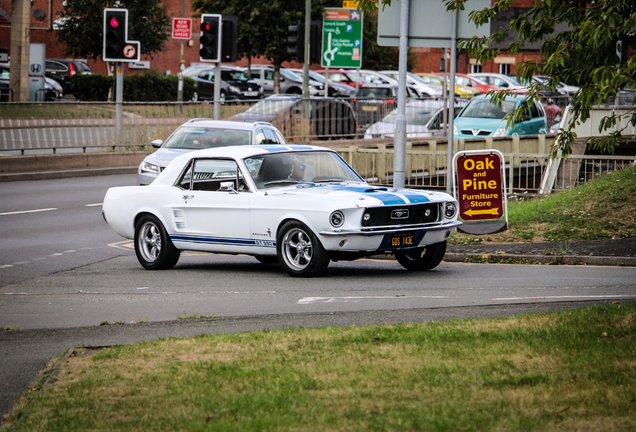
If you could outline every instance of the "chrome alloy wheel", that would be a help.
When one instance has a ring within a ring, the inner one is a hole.
[[[151,263],[157,260],[161,251],[161,234],[159,228],[152,221],[146,221],[143,225],[140,231],[138,239],[138,249],[145,260]]]
[[[283,258],[288,265],[290,267],[295,270],[303,270],[311,263],[313,250],[310,236],[303,230],[299,228],[294,228],[285,233],[283,240]]]

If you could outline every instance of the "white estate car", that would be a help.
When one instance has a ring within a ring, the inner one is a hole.
[[[270,123],[261,121],[252,122],[232,121],[222,121],[203,118],[197,118],[189,120],[181,125],[164,141],[158,139],[151,142],[152,146],[159,150],[147,156],[138,167],[137,184],[142,185],[150,184],[169,163],[179,155],[196,150],[226,146],[232,146],[256,144],[285,144],[286,142],[280,131]]]
[[[325,270],[331,260],[350,260],[385,252],[393,253],[402,266],[410,270],[428,270],[438,265],[444,257],[447,239],[461,223],[457,221],[457,201],[446,193],[408,189],[396,189],[368,185],[334,150],[306,145],[256,145],[207,149],[179,156],[148,186],[115,187],[108,190],[103,203],[103,215],[108,224],[121,236],[134,240],[136,255],[142,266],[149,270],[173,268],[183,250],[253,255],[262,263],[279,263],[291,276],[315,276]]]

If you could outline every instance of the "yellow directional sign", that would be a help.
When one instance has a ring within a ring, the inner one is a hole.
[[[466,214],[471,217],[477,215],[499,215],[499,208],[492,208],[490,209],[478,210],[470,209],[464,212]]]
[[[343,0],[343,8],[352,9],[357,9],[358,7],[358,1],[353,1]]]

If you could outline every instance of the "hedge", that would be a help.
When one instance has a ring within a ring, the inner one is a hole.
[[[139,102],[164,101],[177,101],[178,76],[174,75],[165,76],[155,71],[151,71],[142,75],[132,75],[124,76],[123,100]],[[107,101],[110,88],[114,86],[115,78],[98,74],[86,75],[75,74],[70,81],[71,89],[76,99],[83,101]],[[196,81],[189,77],[183,77],[183,100],[188,101],[192,99],[196,90]]]

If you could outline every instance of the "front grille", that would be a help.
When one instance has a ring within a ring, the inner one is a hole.
[[[361,223],[363,227],[392,226],[399,225],[413,225],[426,223],[430,223],[438,221],[439,213],[439,204],[424,204],[397,206],[393,206],[366,208],[363,214]],[[364,214],[369,214],[370,218],[365,221]],[[430,214],[426,216],[426,210],[430,210]],[[404,214],[408,209],[408,215]]]
[[[475,131],[471,129],[463,129],[462,128],[461,133],[465,135],[480,136],[490,136],[493,132],[489,130],[481,130]]]

